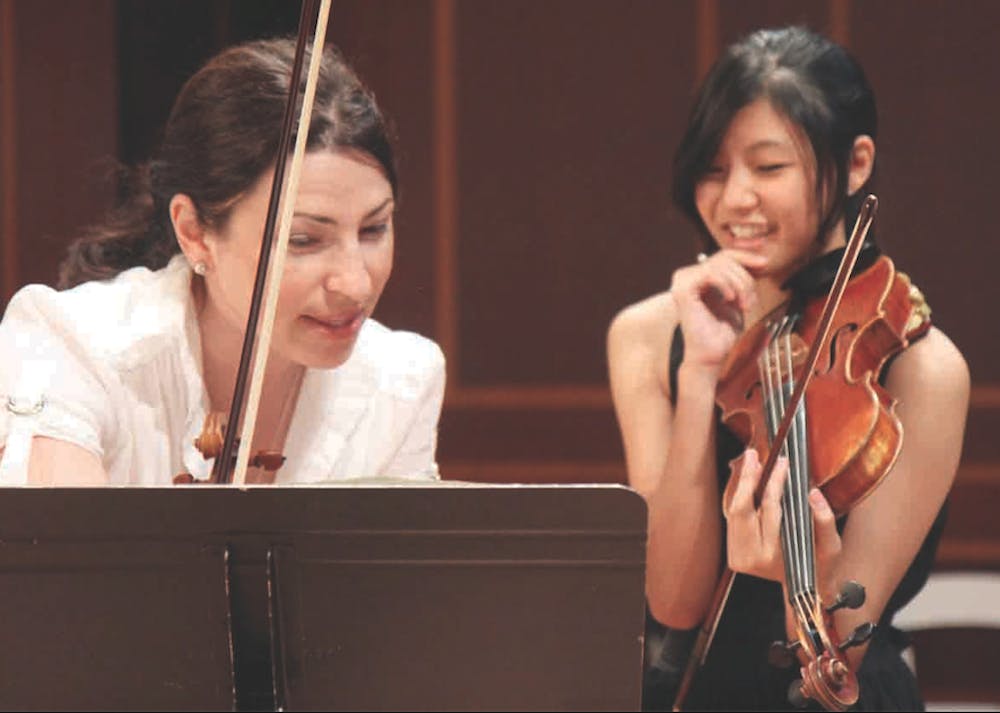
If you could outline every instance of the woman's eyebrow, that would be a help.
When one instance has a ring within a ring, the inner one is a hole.
[[[297,217],[308,219],[326,225],[337,225],[337,221],[333,218],[328,216],[298,211],[293,214]],[[393,198],[390,197],[371,210],[363,216],[363,220],[369,219],[380,213],[388,206],[393,203]]]

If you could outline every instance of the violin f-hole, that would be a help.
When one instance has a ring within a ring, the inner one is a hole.
[[[818,375],[829,373],[833,368],[836,362],[837,350],[841,339],[846,338],[858,329],[857,323],[847,323],[835,330],[831,336],[829,344],[829,358],[827,364],[814,371]]]

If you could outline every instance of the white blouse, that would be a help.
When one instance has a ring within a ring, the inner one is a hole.
[[[41,285],[26,286],[13,297],[0,324],[0,444],[6,445],[0,465],[0,486],[25,484],[32,436],[38,435],[71,442],[99,456],[112,485],[168,486],[176,474],[189,471],[197,478],[207,478],[213,465],[194,448],[194,439],[200,434],[209,402],[202,378],[200,338],[190,289],[191,269],[179,255],[160,271],[133,268],[106,282],[89,282],[62,293]],[[277,484],[312,483],[360,478],[432,480],[439,478],[435,458],[437,427],[444,390],[444,357],[436,343],[410,332],[390,330],[370,318],[362,327],[351,357],[334,370],[307,369],[285,444],[286,463],[277,471]]]

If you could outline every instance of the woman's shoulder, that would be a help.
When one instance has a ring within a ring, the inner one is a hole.
[[[82,351],[103,359],[135,354],[139,345],[183,325],[190,281],[186,266],[175,261],[162,270],[152,271],[146,268],[132,268],[109,280],[88,282],[67,290],[59,291],[44,285],[29,285],[18,291],[12,298],[4,315],[3,325],[15,333],[40,332],[59,341],[78,345]]]
[[[353,355],[349,362],[372,373],[381,388],[402,396],[416,395],[426,390],[428,382],[439,381],[443,384],[445,365],[445,357],[437,342],[411,331],[391,329],[369,317],[363,326]]]

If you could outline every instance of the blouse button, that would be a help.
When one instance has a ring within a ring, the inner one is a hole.
[[[8,411],[15,415],[22,416],[32,416],[36,415],[42,411],[45,405],[45,401],[44,397],[39,397],[35,399],[27,398],[20,398],[13,396],[8,396],[6,406]]]

